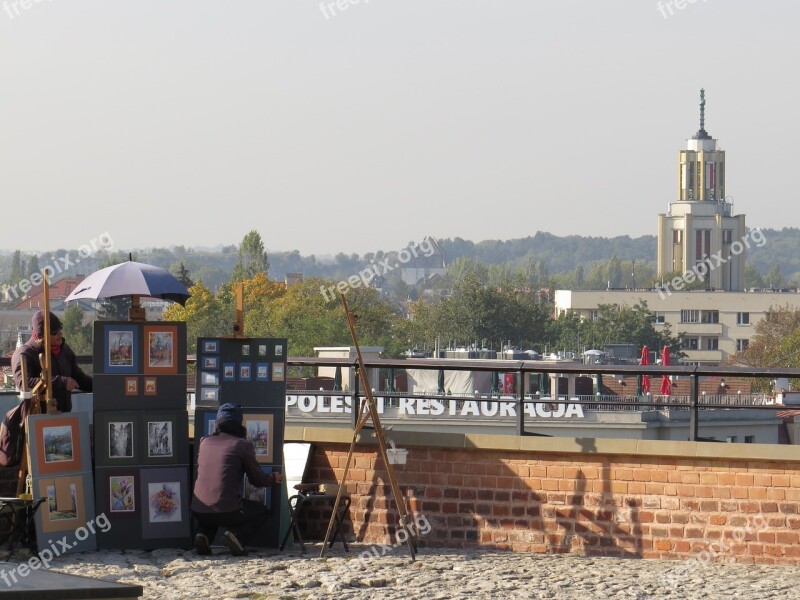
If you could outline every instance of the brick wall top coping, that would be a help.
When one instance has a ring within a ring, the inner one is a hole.
[[[564,454],[597,454],[716,459],[759,460],[785,462],[800,462],[800,446],[768,444],[747,444],[594,438],[552,437],[425,432],[392,431],[388,434],[398,447],[416,446],[481,450],[496,450]],[[351,444],[353,437],[353,428],[286,426],[285,431],[285,442],[291,442]],[[363,445],[377,445],[376,441],[369,430],[363,430],[356,441]]]

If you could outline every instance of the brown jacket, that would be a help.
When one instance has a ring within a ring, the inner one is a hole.
[[[252,486],[261,487],[272,485],[274,479],[272,474],[265,474],[257,462],[253,444],[246,440],[226,433],[218,432],[201,439],[197,458],[198,470],[191,507],[193,511],[201,513],[221,513],[241,510],[242,506],[241,490],[245,474]]]

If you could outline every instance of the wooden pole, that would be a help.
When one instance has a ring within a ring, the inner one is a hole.
[[[346,315],[352,339],[357,353],[358,369],[358,375],[364,389],[365,397],[361,404],[358,421],[355,428],[342,479],[334,506],[320,557],[324,556],[325,551],[333,532],[349,470],[359,433],[368,420],[372,420],[380,455],[384,463],[389,481],[391,492],[399,513],[399,524],[401,529],[406,529],[407,541],[412,560],[415,560],[416,546],[416,537],[412,527],[407,527],[410,523],[404,497],[395,477],[393,466],[389,461],[384,433],[379,417],[357,338],[354,317],[348,308],[344,295],[340,291],[339,296]]]
[[[49,296],[49,282],[46,272],[42,270],[43,285],[44,336],[40,358],[42,369],[41,378],[44,384],[44,388],[47,414],[55,414],[59,412],[52,393],[52,366],[50,340],[50,333],[51,329],[50,325]]]
[[[235,318],[233,326],[233,337],[244,337],[244,286],[243,282],[236,283],[236,299]]]

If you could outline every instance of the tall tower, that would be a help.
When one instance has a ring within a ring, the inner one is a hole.
[[[725,197],[725,151],[717,149],[717,140],[711,137],[705,129],[705,92],[700,90],[700,129],[687,143],[686,149],[679,152],[678,168],[678,201],[669,203],[669,213],[658,215],[658,248],[657,265],[659,277],[695,270],[705,274],[706,289],[742,291],[744,283],[744,251],[736,255],[731,255],[731,243],[745,237],[745,215],[733,215],[733,205]]]

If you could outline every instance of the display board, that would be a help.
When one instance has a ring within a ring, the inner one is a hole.
[[[283,453],[285,414],[287,339],[283,338],[197,338],[196,407],[194,418],[195,457],[202,437],[212,434],[215,430],[214,423],[218,406],[227,402],[243,406],[244,415],[243,423],[247,431],[247,437],[255,446],[257,460],[265,472],[283,472]],[[242,484],[243,497],[262,502],[270,509],[270,515],[263,527],[253,538],[252,546],[278,547],[280,540],[281,512],[286,510],[282,500],[281,486],[264,489],[252,488],[244,477]]]
[[[29,432],[28,457],[34,498],[46,498],[34,516],[38,551],[50,548],[54,540],[65,540],[67,545],[59,544],[63,553],[95,550],[105,528],[94,525],[96,521],[92,472],[88,414],[78,412],[55,415],[36,414],[28,417],[27,428]]]
[[[103,511],[111,524],[110,531],[97,540],[100,549],[191,547],[191,535],[188,420],[186,386],[186,324],[182,322],[97,322],[94,331],[94,416],[95,504],[98,511]]]

